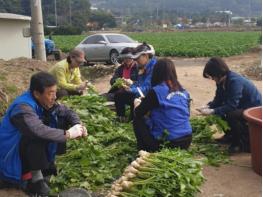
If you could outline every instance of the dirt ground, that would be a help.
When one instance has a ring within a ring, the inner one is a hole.
[[[261,196],[262,190],[261,186],[262,182],[261,176],[254,173],[251,167],[250,154],[238,154],[231,157],[233,161],[232,163],[218,167],[205,166],[203,171],[206,181],[201,188],[202,192],[197,197],[257,197]],[[181,83],[190,93],[193,100],[191,109],[191,115],[199,115],[195,109],[199,106],[205,104],[213,98],[215,91],[215,85],[213,81],[202,78],[202,72],[203,68],[208,59],[209,58],[172,58],[176,66],[178,76]],[[231,68],[233,70],[244,74],[248,68],[253,68],[256,66],[261,65],[261,51],[254,51],[246,54],[224,58],[226,62]],[[111,74],[95,80],[94,84],[97,90],[101,93],[107,92],[109,88],[109,81]],[[0,190],[0,197],[10,196],[14,197],[17,196],[26,196],[22,193],[15,190]],[[253,82],[262,93],[262,84],[261,77],[250,76],[249,78],[254,79]],[[32,70],[38,69],[40,68],[32,66],[27,68]],[[17,79],[10,79],[9,80],[13,80],[15,84]]]

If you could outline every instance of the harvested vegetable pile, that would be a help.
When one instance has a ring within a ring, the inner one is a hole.
[[[79,97],[77,96],[68,98],[64,102],[78,113],[82,121],[86,125],[89,135],[86,139],[70,141],[67,145],[68,150],[67,154],[63,155],[58,158],[57,164],[59,171],[59,176],[55,177],[52,177],[51,181],[54,191],[57,192],[72,187],[81,187],[90,190],[103,192],[102,190],[107,189],[113,181],[117,179],[121,175],[122,171],[135,157],[137,153],[135,139],[130,124],[121,124],[115,121],[115,114],[102,104],[106,103],[103,98],[94,93],[91,93],[87,96]]]
[[[114,197],[118,196],[127,197],[141,197],[172,196],[194,196],[198,191],[204,179],[202,173],[202,162],[193,159],[191,155],[185,151],[179,150],[174,150],[164,149],[160,152],[154,153],[150,153],[143,151],[138,152],[140,156],[126,168],[122,177],[115,181],[111,188],[111,190],[106,197]]]
[[[192,154],[197,155],[202,155],[206,157],[207,159],[207,163],[211,165],[217,166],[222,163],[228,163],[229,161],[228,155],[225,147],[221,147],[220,145],[215,143],[213,136],[216,132],[222,133],[222,132],[226,133],[229,129],[229,128],[226,122],[219,117],[217,116],[208,116],[204,117],[192,117],[190,121],[191,121],[191,124],[193,132],[193,140],[189,150]]]
[[[115,113],[109,110],[105,105],[105,100],[94,92],[89,92],[88,96],[79,97],[77,96],[66,98],[63,102],[78,113],[82,121],[86,125],[89,135],[86,139],[75,140],[68,142],[68,153],[57,158],[57,164],[59,172],[58,176],[51,178],[51,185],[55,193],[71,187],[80,187],[105,195],[108,193],[112,183],[118,179],[123,174],[125,167],[137,157],[136,141],[132,129],[131,123],[120,123],[115,121]],[[220,130],[225,123],[215,117],[207,117],[205,118],[192,118],[193,132],[193,143],[190,153],[180,150],[174,150],[164,149],[160,152],[151,154],[148,158],[144,158],[146,165],[140,169],[142,173],[132,179],[133,185],[129,190],[125,190],[120,196],[172,196],[193,196],[198,190],[203,179],[201,175],[201,165],[200,160],[194,159],[201,154],[208,158],[209,163],[216,165],[224,160],[218,159],[214,157],[223,158],[221,149],[216,145],[214,149],[210,149],[213,141],[211,138],[215,131],[210,125],[217,124]]]

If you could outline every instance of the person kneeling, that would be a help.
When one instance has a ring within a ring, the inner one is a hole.
[[[56,170],[54,164],[56,154],[61,154],[65,152],[65,143],[68,139],[72,139],[87,136],[87,131],[85,127],[81,125],[78,115],[63,105],[56,103],[56,80],[51,74],[44,72],[40,72],[31,76],[30,89],[15,99],[8,109],[2,120],[0,127],[0,179],[7,184],[26,185],[25,191],[31,195],[46,196],[49,194],[50,188],[44,180],[44,175],[56,174]]]
[[[151,88],[151,81],[153,68],[157,60],[154,56],[154,51],[148,44],[144,43],[134,48],[133,52],[132,57],[138,64],[138,74],[137,79],[134,83],[124,86],[122,90],[115,93],[114,97],[116,112],[118,119],[122,120],[124,118],[125,120],[125,106],[128,105],[130,106],[130,115],[129,119],[133,121],[133,117],[134,111],[133,113],[134,105],[133,107],[134,99],[145,95],[146,95]]]
[[[209,115],[213,114],[217,115],[226,120],[229,125],[230,129],[223,137],[216,141],[223,143],[230,144],[228,151],[231,155],[233,153],[246,152],[250,152],[250,145],[249,132],[247,122],[243,116],[243,111],[251,107],[261,106],[262,102],[261,93],[257,89],[255,85],[249,80],[235,72],[231,71],[226,63],[219,57],[212,57],[206,64],[203,71],[203,77],[213,80],[216,84],[216,90],[214,99],[206,105],[202,106],[197,109],[202,115]]]
[[[85,58],[85,54],[82,50],[78,49],[73,49],[69,54],[66,59],[59,62],[54,65],[49,71],[52,75],[56,78],[58,87],[57,95],[56,95],[58,100],[59,99],[65,96],[78,95],[83,95],[84,91],[85,91],[88,85],[88,81],[82,81],[81,79],[80,66],[86,61]]]
[[[172,61],[168,59],[162,59],[157,61],[157,62],[153,69],[153,74],[151,82],[153,88],[149,92],[143,100],[135,99],[134,105],[135,107],[135,114],[133,124],[135,134],[137,141],[138,150],[145,150],[151,152],[158,151],[163,143],[173,148],[178,147],[186,150],[190,145],[192,140],[192,130],[189,119],[190,114],[189,109],[190,96],[186,90],[184,90],[178,81],[175,67]],[[144,116],[150,112],[149,117]]]

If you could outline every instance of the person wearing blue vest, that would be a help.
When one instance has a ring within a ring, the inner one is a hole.
[[[203,71],[203,77],[211,79],[215,81],[217,87],[214,99],[206,105],[196,109],[202,113],[200,114],[207,115],[214,114],[220,116],[227,121],[230,127],[230,131],[226,133],[223,137],[217,140],[218,142],[223,143],[230,144],[229,149],[228,148],[229,153],[246,152],[250,151],[249,135],[247,123],[243,116],[243,111],[248,108],[262,105],[262,100],[261,95],[253,83],[244,77],[230,70],[226,63],[221,58],[217,57],[213,57],[207,62]]]
[[[56,80],[51,74],[44,72],[35,73],[31,78],[29,90],[17,97],[8,109],[0,124],[0,171],[1,187],[19,186],[31,195],[42,196],[48,196],[50,189],[45,181],[43,176],[57,173],[54,164],[56,154],[61,154],[65,152],[65,142],[70,139],[87,136],[87,131],[85,127],[80,124],[80,120],[77,114],[65,106],[60,104],[56,103],[56,90],[57,92]]]
[[[190,95],[181,85],[178,80],[175,67],[172,61],[168,59],[159,59],[154,67],[151,82],[152,88],[148,93],[144,99],[135,99],[134,104],[135,109],[134,114],[133,126],[137,142],[138,150],[145,150],[151,152],[158,151],[164,143],[169,147],[178,147],[186,150],[190,145],[192,140],[192,130],[189,119],[190,115]]]
[[[154,56],[154,51],[148,44],[144,43],[134,48],[131,58],[135,60],[138,64],[138,67],[139,71],[137,81],[132,82],[129,86],[124,86],[124,91],[120,91],[115,94],[114,98],[117,116],[120,121],[125,120],[125,107],[126,105],[130,105],[131,112],[130,114],[130,118],[132,121],[133,117],[133,105],[134,99],[140,97],[140,91],[145,95],[147,94],[151,87],[151,80],[153,68],[157,60]]]

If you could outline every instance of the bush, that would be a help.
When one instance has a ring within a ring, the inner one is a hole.
[[[51,35],[49,34],[58,35],[77,35],[82,34],[80,33],[84,30],[82,29],[77,27],[69,26],[61,26],[53,28],[45,27],[44,31],[46,36],[47,35]]]

